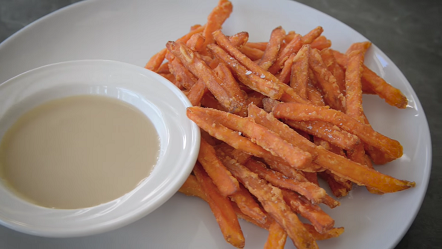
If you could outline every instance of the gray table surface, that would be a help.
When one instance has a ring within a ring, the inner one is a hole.
[[[411,84],[419,98],[424,109],[428,120],[431,134],[433,153],[431,178],[423,204],[413,224],[396,248],[400,249],[411,248],[442,248],[442,192],[440,187],[442,182],[442,120],[442,1],[436,1],[426,0],[422,1],[406,0],[328,0],[316,1],[300,0],[300,2],[319,10],[345,23],[366,37],[387,54],[403,73]],[[0,43],[4,40],[33,21],[58,9],[78,1],[74,0],[0,0]]]

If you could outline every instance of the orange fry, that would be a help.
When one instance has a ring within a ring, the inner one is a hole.
[[[209,44],[208,47],[219,59],[223,61],[231,68],[233,72],[235,72],[237,77],[241,82],[249,87],[254,90],[272,98],[280,98],[283,92],[281,88],[274,84],[273,84],[265,79],[258,76],[254,74],[243,66],[236,60],[233,58],[222,49],[218,46],[214,44]]]
[[[156,72],[163,62],[165,58],[167,51],[167,49],[162,49],[162,50],[150,58],[150,59],[145,66],[145,68],[154,72]]]
[[[227,127],[240,132],[251,139],[254,142],[270,152],[274,155],[283,158],[293,167],[301,169],[308,167],[311,162],[312,158],[310,154],[290,144],[273,132],[262,126],[257,124],[251,118],[243,118],[239,116],[216,110],[207,108],[195,107],[191,107],[187,110],[194,113],[199,113],[199,115],[206,115],[212,118],[217,122],[221,123]]]
[[[189,196],[195,196],[200,198],[206,201],[207,203],[207,199],[205,194],[201,187],[201,186],[194,175],[189,175],[184,184],[180,187],[179,192]]]
[[[240,32],[238,33],[233,35],[229,37],[229,40],[233,46],[237,47],[241,47],[247,43],[249,36],[248,32]]]
[[[323,29],[320,25],[312,30],[307,34],[302,37],[302,43],[305,44],[310,44],[322,34],[323,30]]]
[[[195,51],[197,51],[199,52],[203,50],[204,46],[205,39],[203,35],[201,33],[197,33],[197,34],[192,35],[190,39],[186,42],[186,46]]]
[[[180,60],[175,58],[169,62],[169,69],[171,73],[175,76],[177,82],[179,82],[181,86],[185,88],[186,89],[191,89],[191,88],[198,80],[190,71],[186,69],[180,61]]]
[[[269,234],[266,242],[264,246],[264,249],[283,249],[285,245],[287,237],[287,233],[284,230],[276,221],[272,222],[268,230],[269,230]]]
[[[257,175],[238,163],[233,159],[229,157],[224,157],[223,161],[227,168],[231,171],[234,176],[240,180],[243,184],[260,202],[265,210],[282,226],[297,248],[318,248],[318,247],[312,236],[306,230],[298,218],[297,215],[290,211],[290,209],[285,202],[280,189],[273,186],[257,176]]]
[[[225,167],[222,163],[218,158],[216,154],[215,149],[202,138],[198,158],[198,162],[202,165],[204,169],[217,187],[220,193],[224,196],[228,196],[234,194],[239,188],[239,184],[238,182]]]
[[[264,51],[266,49],[267,45],[268,42],[247,42],[246,45],[252,48],[254,48]]]
[[[241,105],[241,109],[244,110],[246,109],[246,99],[247,97],[245,93],[241,90],[239,85],[237,81],[235,79],[228,67],[223,63],[220,62],[216,68],[215,67],[214,71],[221,80],[222,80],[223,88],[227,91],[229,95],[236,99],[237,102]]]
[[[171,73],[169,69],[169,62],[166,62],[164,63],[158,68],[157,73],[160,74],[167,74]]]
[[[304,196],[309,200],[315,204],[322,203],[323,199],[325,198],[326,194],[325,190],[310,182],[304,181],[305,182],[296,181],[295,179],[289,178],[278,172],[269,169],[264,166],[261,162],[254,160],[250,160],[244,165],[250,170],[269,182],[273,185],[277,187],[288,189],[292,190]]]
[[[320,50],[325,49],[331,47],[331,41],[329,40],[324,36],[320,36],[314,40],[311,44],[311,48]]]
[[[211,69],[207,65],[204,61],[203,61],[191,50],[181,43],[169,42],[166,45],[169,51],[175,56],[180,59],[184,66],[199,78],[203,80],[209,90],[221,104],[228,110],[232,112],[237,112],[241,110],[241,105],[231,97],[222,86],[219,78],[215,76]]]
[[[260,206],[246,189],[241,185],[238,191],[232,195],[231,194],[230,199],[236,203],[242,212],[261,224],[265,224],[267,221],[267,215],[262,211]]]
[[[294,52],[285,62],[283,67],[280,73],[279,74],[278,78],[281,82],[286,84],[289,82],[291,73],[291,69],[294,61],[294,59],[296,56],[296,54]]]
[[[334,109],[342,111],[345,111],[345,99],[344,95],[340,92],[339,87],[336,82],[336,78],[332,75],[323,62],[321,56],[317,50],[311,48],[310,53],[309,64],[313,71],[321,87],[324,94],[324,99],[328,105]]]
[[[389,104],[398,108],[405,109],[408,103],[407,99],[400,90],[394,87],[389,84],[383,79],[367,67],[364,64],[362,74],[362,78],[361,80],[363,85],[365,85],[383,99]],[[346,56],[336,50],[332,50],[333,54],[335,56],[337,63],[346,69],[348,62]]]
[[[225,21],[230,15],[233,9],[232,3],[230,1],[226,0],[220,0],[217,5],[212,11],[209,15],[207,19],[207,23],[203,32],[203,34],[205,38],[205,45],[212,43],[213,43],[213,37],[212,33],[217,30],[221,29],[222,25]]]
[[[248,57],[250,59],[254,61],[256,60],[260,60],[263,56],[264,55],[264,51],[254,48],[247,46],[249,45],[245,45],[243,46],[238,48],[238,50]]]
[[[280,103],[273,110],[275,117],[280,118],[284,118],[301,121],[316,121],[318,120],[332,123],[337,126],[346,131],[356,135],[364,142],[383,151],[392,157],[397,158],[401,157],[403,153],[403,149],[401,145],[398,141],[389,138],[375,131],[368,125],[362,124],[355,119],[341,112],[323,107],[294,103]]]
[[[395,192],[407,189],[415,186],[415,183],[396,179],[392,177],[367,168],[348,159],[328,151],[321,147],[314,146],[317,156],[314,162],[326,169],[328,169],[339,176],[352,181],[360,185],[364,185],[375,188],[380,191],[385,193],[390,192]],[[270,114],[266,117],[279,125],[274,127],[266,126],[275,132],[279,132],[278,127],[288,133],[295,132],[288,127],[281,124],[283,124]],[[314,144],[302,137],[298,140],[308,146]],[[287,104],[279,104],[279,106],[285,105]],[[265,125],[263,122],[259,124]]]
[[[302,46],[303,45],[301,36],[297,33],[294,38],[281,50],[276,60],[273,64],[268,70],[270,73],[275,74],[281,70],[285,62],[290,56],[292,53],[296,53]]]
[[[319,52],[323,61],[327,68],[332,74],[335,77],[337,85],[338,85],[341,92],[345,95],[346,90],[345,87],[345,73],[343,69],[338,64],[330,49],[324,49]],[[347,105],[349,105],[348,102]]]
[[[245,240],[235,212],[232,206],[230,201],[227,197],[223,197],[218,191],[216,187],[211,180],[202,167],[197,163],[195,166],[193,171],[206,196],[206,199],[218,223],[226,241],[234,246],[239,248],[243,248],[245,244]]]
[[[285,36],[285,30],[280,26],[273,30],[271,34],[270,39],[264,52],[264,54],[258,64],[261,67],[266,70],[276,61],[281,45],[282,40]]]
[[[289,206],[291,207],[294,212],[299,214],[310,221],[315,228],[319,233],[324,233],[328,230],[332,228],[334,224],[334,220],[327,214],[318,206],[312,204],[294,192],[285,189],[281,189],[284,199]]]
[[[322,233],[317,232],[313,226],[309,224],[304,224],[304,226],[312,235],[315,239],[316,240],[327,240],[327,239],[339,237],[344,231],[344,228],[342,227],[336,228],[332,228],[324,233],[320,234]]]
[[[309,65],[310,45],[304,45],[299,51],[293,61],[294,61],[291,70],[290,86],[299,94],[302,98],[307,99],[307,93],[308,73]]]
[[[198,82],[192,86],[188,93],[186,95],[189,100],[193,106],[199,106],[201,102],[202,96],[203,98],[205,91],[206,93],[206,87],[203,81],[202,80],[198,80]]]

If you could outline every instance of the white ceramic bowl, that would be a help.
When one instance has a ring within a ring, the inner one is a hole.
[[[102,95],[122,100],[135,106],[150,118],[159,134],[161,142],[160,154],[157,164],[149,177],[133,191],[111,202],[89,208],[66,210],[45,208],[32,204],[17,197],[0,183],[0,224],[18,231],[34,235],[53,237],[70,237],[90,235],[107,231],[121,227],[141,218],[156,209],[174,194],[184,182],[191,171],[198,155],[200,136],[199,128],[186,117],[186,108],[191,104],[183,93],[166,79],[146,69],[120,62],[99,60],[84,60],[59,63],[41,67],[19,75],[0,85],[0,138],[19,116],[33,107],[49,100],[68,96],[89,94],[94,95]]]

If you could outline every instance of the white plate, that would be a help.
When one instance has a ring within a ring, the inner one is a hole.
[[[170,1],[136,0],[127,1],[104,0],[82,2],[56,12],[32,24],[0,45],[0,82],[29,69],[55,62],[78,59],[110,59],[143,66],[152,55],[164,47],[167,41],[174,40],[188,32],[190,25],[206,23],[207,15],[218,2],[202,0]],[[364,98],[366,114],[376,130],[402,142],[405,154],[401,159],[376,169],[398,178],[415,181],[418,187],[403,192],[379,196],[368,194],[364,188],[358,188],[348,197],[341,200],[342,205],[334,210],[325,209],[336,221],[336,226],[345,226],[346,232],[339,238],[318,243],[321,248],[393,248],[410,226],[418,211],[426,191],[431,167],[431,145],[428,126],[423,110],[413,90],[401,72],[385,54],[373,45],[366,57],[367,65],[404,93],[411,102],[405,111],[391,107],[375,96]],[[44,248],[167,248],[231,248],[224,240],[208,206],[199,199],[176,194],[168,202],[148,216],[130,225],[115,231],[91,237],[61,240],[39,238],[20,234],[0,227],[0,248],[26,248],[37,244]],[[249,31],[251,41],[267,41],[272,29],[281,25],[287,30],[294,30],[303,35],[320,24],[325,29],[324,33],[333,43],[333,48],[344,52],[351,43],[368,40],[344,24],[320,12],[292,1],[233,0],[234,11],[224,26],[225,34],[231,34],[241,31]],[[268,232],[241,221],[246,240],[246,248],[262,248]],[[292,242],[287,242],[287,248],[293,248]]]

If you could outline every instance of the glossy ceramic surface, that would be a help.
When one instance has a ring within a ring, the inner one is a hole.
[[[36,206],[17,197],[2,184],[0,184],[0,224],[22,232],[40,236],[57,237],[83,236],[112,230],[130,223],[153,211],[170,198],[178,189],[186,179],[193,167],[199,150],[199,128],[185,116],[185,110],[190,104],[186,97],[173,84],[162,77],[141,67],[119,62],[92,60],[84,60],[54,64],[26,72],[0,85],[0,138],[22,114],[38,105],[51,100],[76,95],[100,95],[115,98],[133,105],[143,112],[152,122],[160,137],[160,150],[158,161],[150,175],[132,191],[113,201],[95,207],[70,210],[59,210]]]
[[[217,2],[200,0],[178,1],[143,1],[139,0],[123,1],[110,0],[106,1],[88,1],[79,3],[59,11],[40,20],[10,38],[0,45],[0,78],[4,80],[28,69],[54,62],[76,59],[96,58],[117,60],[143,66],[151,56],[164,47],[167,41],[174,40],[188,32],[191,25],[205,23],[208,14]],[[409,107],[403,111],[390,106],[376,96],[365,96],[364,108],[371,123],[376,130],[401,142],[404,148],[405,155],[400,159],[387,165],[376,167],[380,171],[401,179],[412,180],[417,184],[416,188],[398,193],[379,196],[370,194],[363,188],[356,188],[348,197],[341,199],[341,206],[333,210],[323,207],[336,221],[336,226],[344,226],[346,231],[340,238],[319,242],[320,248],[393,248],[408,229],[419,209],[427,187],[431,165],[431,144],[428,127],[424,112],[413,90],[401,72],[387,56],[374,45],[366,55],[366,64],[390,83],[401,90],[410,101]],[[178,193],[160,208],[148,216],[130,225],[112,232],[80,239],[56,241],[24,236],[0,230],[12,240],[21,240],[25,243],[37,243],[49,247],[77,248],[80,244],[83,248],[143,248],[147,246],[154,248],[232,248],[224,240],[217,224],[207,204],[196,198],[188,197]],[[272,29],[280,25],[286,30],[293,30],[303,35],[320,24],[325,29],[324,35],[333,41],[333,48],[343,52],[354,42],[368,40],[344,24],[322,13],[298,3],[285,0],[273,1],[233,0],[234,11],[222,29],[227,35],[246,30],[250,33],[250,41],[267,41]],[[265,242],[268,232],[241,220],[246,240],[246,248],[261,248]],[[293,244],[289,241],[286,248],[294,248]]]

